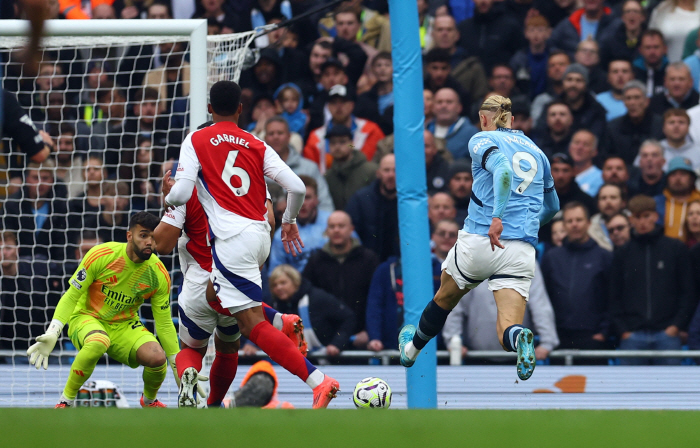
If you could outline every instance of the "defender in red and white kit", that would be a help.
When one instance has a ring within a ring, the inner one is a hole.
[[[207,218],[195,193],[186,204],[167,210],[155,231],[154,235],[159,253],[170,253],[177,244],[183,280],[178,296],[179,322],[179,335],[182,345],[176,360],[177,375],[181,379],[178,407],[195,407],[200,398],[204,398],[204,392],[199,382],[207,379],[199,374],[211,335],[215,334],[216,355],[210,373],[211,389],[206,406],[220,406],[237,372],[240,331],[235,318],[216,301],[210,304],[206,300],[206,291],[212,267],[211,250],[208,243]],[[290,338],[305,356],[308,346],[303,337],[303,325],[299,316],[280,313],[263,303],[266,320]],[[272,204],[268,191],[266,200],[268,223],[274,228],[274,216],[272,212]]]
[[[262,293],[259,266],[264,263],[270,248],[270,227],[265,217],[265,175],[288,190],[287,207],[283,215],[282,238],[286,251],[296,255],[303,246],[296,224],[296,217],[303,202],[306,190],[304,184],[267,144],[239,128],[237,124],[242,108],[240,101],[240,88],[235,82],[219,81],[211,88],[209,110],[215,124],[188,134],[182,145],[174,184],[167,173],[163,180],[166,205],[179,206],[189,202],[196,183],[199,200],[207,216],[213,263],[207,300],[211,301],[215,299],[237,319],[241,333],[268,354],[270,358],[307,383],[314,391],[313,408],[326,407],[339,389],[338,381],[322,373],[300,354],[292,342],[265,320],[261,305]]]

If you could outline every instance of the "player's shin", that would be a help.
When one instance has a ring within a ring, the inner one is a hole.
[[[407,356],[411,359],[415,360],[418,354],[432,338],[438,335],[442,329],[451,310],[446,310],[441,307],[432,299],[425,308],[422,314],[412,342],[407,345],[405,350]]]
[[[176,356],[177,375],[180,379],[187,368],[191,367],[195,368],[197,372],[201,372],[202,368],[202,363],[204,355],[196,350],[192,348],[188,347],[183,347],[180,351]]]
[[[62,399],[73,401],[82,385],[90,378],[98,361],[108,349],[110,345],[110,339],[106,334],[100,333],[94,333],[87,336],[84,341],[83,346],[78,353],[72,365],[63,393]]]
[[[216,407],[220,405],[233,381],[236,375],[238,364],[238,353],[222,353],[216,350],[216,355],[211,368],[209,376],[210,386],[210,391],[207,403],[208,407]]]
[[[313,389],[322,383],[325,376],[305,358],[301,354],[298,349],[291,340],[278,330],[273,327],[269,322],[264,321],[257,324],[250,333],[249,338],[252,342],[262,349],[271,359],[304,381]]]
[[[166,376],[167,370],[167,364],[165,363],[158,367],[148,367],[144,366],[143,376],[144,386],[143,392],[144,398],[144,402],[148,404],[156,400],[157,393],[161,386]]]

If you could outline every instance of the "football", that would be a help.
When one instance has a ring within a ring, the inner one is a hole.
[[[387,382],[379,378],[373,377],[369,377],[358,382],[353,393],[353,399],[354,403],[357,408],[389,408],[391,402],[392,394],[391,389]]]

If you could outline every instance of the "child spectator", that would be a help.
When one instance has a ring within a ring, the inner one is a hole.
[[[309,118],[302,110],[304,104],[301,90],[294,82],[281,85],[274,94],[275,103],[278,113],[287,121],[291,132],[295,132],[301,135],[304,135]]]

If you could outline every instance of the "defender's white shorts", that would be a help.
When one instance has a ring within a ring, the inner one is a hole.
[[[460,229],[457,242],[449,252],[446,259],[441,266],[455,281],[460,289],[466,289],[471,290],[487,278],[490,291],[497,291],[503,289],[514,289],[527,300],[529,296],[530,284],[535,272],[536,257],[534,247],[530,244],[517,240],[502,240],[503,249],[497,247],[492,251],[489,237],[469,233]]]
[[[227,309],[231,314],[257,306],[261,306],[262,300],[262,283],[260,267],[267,259],[271,246],[269,227],[266,222],[264,226],[252,225],[248,226],[239,234],[227,239],[215,239],[212,243],[213,264],[211,278],[213,285],[222,308]]]
[[[207,346],[211,335],[215,331],[220,340],[227,342],[235,342],[241,336],[237,321],[234,317],[218,313],[206,301],[206,291],[209,281],[210,273],[200,267],[197,262],[183,264],[184,279],[178,297],[179,319],[179,337],[188,347],[199,348]]]

